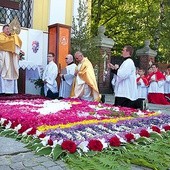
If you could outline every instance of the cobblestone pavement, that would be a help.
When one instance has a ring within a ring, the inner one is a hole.
[[[25,148],[23,143],[16,141],[15,140],[15,139],[3,137],[0,137],[0,170],[68,170],[68,168],[66,164],[62,161],[54,161],[50,158],[48,157],[38,156],[29,150]],[[149,104],[149,109],[157,111],[160,110],[164,113],[170,113],[170,106],[166,106]],[[112,95],[106,95],[106,103],[114,104],[114,96]],[[133,165],[132,170],[150,170],[147,168],[135,166],[134,166]]]
[[[0,170],[68,170],[68,169],[65,164],[61,161],[54,161],[48,157],[38,156],[33,153],[35,152],[30,152],[28,149],[24,148],[24,144],[13,139],[4,137],[0,137],[0,141],[1,145],[0,150]]]

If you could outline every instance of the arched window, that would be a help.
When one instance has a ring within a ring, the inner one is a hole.
[[[20,24],[22,27],[31,28],[32,26],[32,2],[33,0],[1,0],[0,3],[0,23],[3,24],[9,24],[17,15],[18,21],[19,19]]]

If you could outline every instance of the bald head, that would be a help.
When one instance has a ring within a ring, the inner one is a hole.
[[[79,51],[77,51],[74,56],[76,60],[76,61],[81,62],[82,61],[84,57],[82,53]]]
[[[70,54],[69,53],[66,57],[66,63],[69,64],[72,62],[73,62],[73,56]]]
[[[74,54],[77,55],[83,55],[82,52],[78,51]]]

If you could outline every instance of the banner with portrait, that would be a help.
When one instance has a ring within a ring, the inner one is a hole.
[[[43,61],[43,49],[44,45],[43,38],[43,32],[39,30],[37,30],[29,29],[28,32],[28,61],[34,62],[33,63],[38,65],[42,65]]]

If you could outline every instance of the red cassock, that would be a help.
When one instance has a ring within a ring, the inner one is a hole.
[[[158,71],[154,73],[151,73],[149,77],[148,78],[149,83],[150,81],[150,85],[148,91],[148,99],[149,103],[157,104],[170,105],[170,101],[169,103],[168,100],[165,98],[164,93],[164,87],[163,83],[161,86],[161,81],[164,81],[165,80],[165,76],[159,71]],[[155,82],[152,82],[152,78],[155,77]]]
[[[148,86],[149,85],[149,81],[148,81],[147,77],[143,76],[142,77],[138,77],[137,80],[138,83],[140,79],[142,79],[145,85]]]

